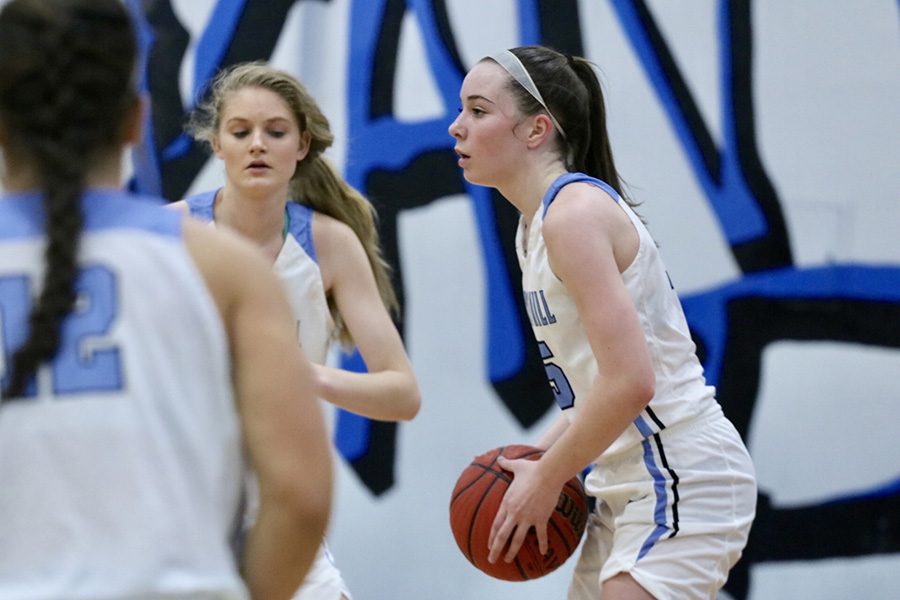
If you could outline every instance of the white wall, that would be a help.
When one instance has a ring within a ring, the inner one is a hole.
[[[456,477],[472,456],[501,443],[534,441],[543,427],[523,431],[496,399],[485,375],[485,274],[471,202],[467,196],[453,196],[400,215],[399,235],[407,298],[406,342],[422,387],[424,405],[416,420],[399,428],[396,487],[379,498],[367,491],[344,463],[339,470],[336,509],[328,540],[356,600],[562,599],[572,564],[543,579],[518,585],[492,580],[471,568],[456,548],[448,524],[449,495]],[[897,28],[898,6],[894,0],[786,2],[759,0],[752,5],[754,53],[753,86],[757,141],[763,166],[779,195],[797,267],[808,268],[850,263],[900,268],[900,180],[897,161],[900,136],[900,35]],[[840,342],[784,340],[765,348],[760,387],[749,439],[761,484],[782,507],[817,502],[874,487],[898,478],[900,446],[893,424],[900,416],[900,350]],[[640,202],[679,290],[687,296],[734,282],[742,275],[670,122],[609,2],[584,0],[580,4],[585,54],[600,66],[607,95],[610,131],[619,168]],[[343,167],[349,143],[346,111],[350,0],[296,3],[271,61],[300,75],[332,121],[338,139],[331,157]],[[751,568],[751,599],[900,597],[900,554],[867,557],[758,565]],[[676,4],[655,0],[648,2],[715,139],[723,137],[717,2],[707,0]],[[449,0],[449,14],[467,64],[496,49],[519,44],[516,16],[524,1]],[[443,105],[422,50],[420,25],[411,12],[405,22],[395,92],[398,119],[415,122],[456,110]],[[195,36],[203,29],[214,0],[172,0],[177,13]],[[222,169],[212,162],[191,185],[195,191],[218,185]],[[186,103],[191,76],[190,53],[181,71]]]

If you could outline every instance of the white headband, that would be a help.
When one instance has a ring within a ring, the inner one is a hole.
[[[559,132],[563,139],[568,139],[564,130],[546,104],[533,80],[527,70],[517,56],[509,50],[503,50],[490,56],[490,58],[496,62],[502,67],[544,108],[553,124]]]

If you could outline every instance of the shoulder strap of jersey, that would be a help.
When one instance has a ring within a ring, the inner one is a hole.
[[[312,232],[312,221],[314,212],[311,207],[292,201],[288,201],[286,208],[286,214],[288,229],[288,234],[292,236],[314,262],[318,263]]]
[[[588,183],[597,187],[603,190],[613,198],[616,202],[620,202],[620,196],[617,191],[604,181],[579,172],[568,172],[557,177],[548,189],[542,200],[544,216],[547,210],[562,188],[571,183],[580,182]]]
[[[207,222],[212,222],[214,219],[213,207],[218,189],[211,190],[187,197],[185,200],[190,210],[190,214],[196,218],[200,219]]]

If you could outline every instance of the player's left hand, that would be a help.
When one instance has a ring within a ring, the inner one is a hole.
[[[511,562],[522,545],[529,530],[534,527],[538,539],[540,552],[545,555],[548,550],[547,524],[558,500],[560,490],[555,490],[542,478],[538,460],[518,459],[511,460],[501,456],[498,460],[498,466],[513,473],[514,479],[507,490],[491,528],[489,539],[489,562],[494,564],[509,541],[509,546],[504,558],[505,562]]]

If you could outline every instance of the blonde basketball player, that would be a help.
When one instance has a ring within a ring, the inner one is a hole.
[[[388,270],[380,254],[373,206],[360,194],[347,184],[322,155],[334,140],[327,119],[305,88],[290,74],[258,62],[235,65],[218,76],[213,83],[208,101],[194,113],[190,129],[195,137],[208,142],[226,169],[224,187],[195,195],[175,205],[201,219],[232,228],[258,244],[283,282],[291,301],[301,345],[314,364],[320,383],[319,396],[335,405],[373,419],[393,421],[412,420],[420,408],[419,389],[401,339],[388,311],[397,306]],[[294,600],[349,600],[350,593],[324,542],[317,562]],[[325,365],[329,348],[333,341],[356,345],[366,364],[367,373],[355,373]]]

